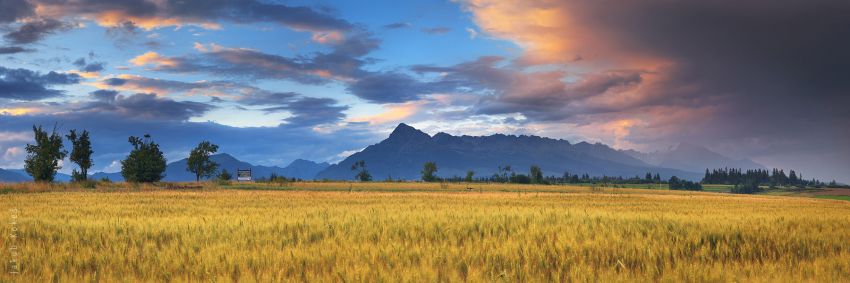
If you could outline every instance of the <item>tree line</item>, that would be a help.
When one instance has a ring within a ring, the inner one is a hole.
[[[753,183],[759,185],[774,187],[779,186],[819,187],[825,186],[824,183],[814,178],[809,180],[804,179],[802,175],[794,170],[790,170],[787,176],[784,170],[775,168],[770,171],[763,169],[752,169],[744,171],[742,169],[728,168],[719,168],[711,170],[706,169],[704,178],[702,179],[702,183],[707,184],[724,184],[729,185],[748,184]]]
[[[647,172],[643,177],[637,176],[626,178],[619,176],[591,176],[587,173],[580,175],[566,172],[561,176],[544,176],[541,166],[531,165],[527,174],[515,172],[511,165],[497,166],[497,172],[491,176],[475,177],[476,172],[468,170],[464,177],[456,176],[445,178],[441,178],[436,175],[438,168],[436,163],[432,161],[424,162],[421,172],[421,180],[425,182],[462,182],[471,183],[475,182],[494,183],[539,184],[669,184],[669,188],[673,190],[702,190],[701,183],[684,180],[674,176],[667,180],[662,180],[660,174]],[[365,161],[359,160],[352,164],[351,170],[355,172],[354,180],[368,182],[374,180],[369,172]],[[394,181],[391,176],[384,181]]]
[[[57,132],[55,125],[51,132],[34,125],[34,144],[26,144],[26,156],[24,170],[37,182],[53,182],[56,174],[62,167],[59,163],[69,154],[64,148],[62,136]],[[121,161],[121,176],[128,182],[156,182],[162,180],[167,166],[167,161],[158,144],[154,142],[149,134],[145,134],[142,138],[134,136],[129,136],[128,141],[133,147],[127,157]],[[89,131],[84,130],[78,134],[77,129],[71,129],[66,137],[71,144],[70,161],[76,164],[79,169],[72,169],[72,182],[88,182],[88,171],[94,164],[91,157],[94,152],[92,148]],[[222,180],[230,180],[232,176],[225,170],[218,171],[219,165],[211,160],[210,156],[218,151],[218,146],[207,141],[202,141],[189,154],[186,170],[194,174],[197,180],[210,178],[215,175]]]

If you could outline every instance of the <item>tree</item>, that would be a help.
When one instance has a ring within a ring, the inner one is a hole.
[[[72,129],[66,137],[72,144],[72,150],[69,157],[70,161],[76,163],[80,169],[79,173],[75,169],[72,173],[73,181],[86,181],[88,169],[93,166],[93,162],[91,158],[93,151],[92,149],[88,131],[84,130],[78,136],[75,129]]]
[[[498,166],[498,173],[496,176],[498,180],[499,181],[503,182],[507,182],[509,181],[509,177],[508,175],[511,171],[511,167],[510,165],[507,165],[503,166]]]
[[[355,175],[355,179],[360,181],[363,182],[368,182],[372,180],[372,176],[371,176],[366,168],[366,166],[365,161],[361,160],[360,161],[356,161],[351,167],[351,171],[355,171],[359,170],[357,174]]]
[[[144,139],[133,136],[129,137],[128,141],[133,145],[133,149],[124,161],[121,162],[122,166],[121,173],[124,178],[127,182],[155,182],[160,180],[164,177],[163,174],[166,168],[166,160],[158,145],[152,141],[150,135],[145,134]]]
[[[228,181],[232,179],[232,175],[225,169],[223,169],[217,176],[219,180],[224,181]]]
[[[202,141],[190,153],[187,163],[187,171],[194,173],[196,177],[196,182],[202,178],[208,178],[213,176],[220,165],[210,160],[210,155],[218,151],[218,146],[207,141]]]
[[[532,165],[530,168],[530,172],[529,176],[531,184],[539,184],[543,182],[543,176],[542,171],[540,167],[536,165]]]
[[[672,190],[680,190],[701,191],[703,187],[698,183],[680,179],[676,176],[672,176],[668,181],[669,189]]]
[[[63,151],[63,145],[61,136],[57,133],[55,127],[50,135],[40,126],[33,126],[33,130],[35,139],[35,144],[26,144],[27,156],[25,160],[25,171],[37,182],[53,182],[56,173],[61,167],[58,162],[63,159],[67,155],[67,151]]]
[[[437,181],[437,176],[436,178],[435,173],[438,169],[436,163],[432,162],[433,161],[429,161],[424,164],[423,169],[421,172],[422,176],[422,180],[426,182],[432,182]]]
[[[473,181],[473,179],[475,172],[471,170],[469,170],[466,172],[466,176],[464,180],[465,182],[469,183]]]

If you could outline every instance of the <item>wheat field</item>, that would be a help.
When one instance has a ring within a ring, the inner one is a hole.
[[[473,191],[460,184],[380,183],[289,183],[282,187],[256,184],[224,186],[206,185],[201,189],[164,189],[154,186],[102,185],[92,190],[57,187],[30,188],[26,185],[9,186],[0,197],[0,207],[6,215],[15,209],[19,274],[10,274],[8,264],[0,277],[1,282],[132,282],[136,281],[217,282],[260,282],[283,281],[331,282],[458,282],[665,281],[669,282],[792,281],[847,282],[850,276],[850,201],[770,196],[749,196],[675,191],[552,186],[476,185]],[[10,239],[3,237],[1,258],[5,264],[9,258]],[[0,232],[9,236],[12,226],[4,224]]]

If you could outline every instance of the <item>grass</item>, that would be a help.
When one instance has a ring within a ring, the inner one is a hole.
[[[850,196],[845,195],[841,196],[827,195],[819,195],[814,197],[817,197],[815,198],[828,199],[839,200],[850,201]]]
[[[203,189],[177,189],[164,185],[99,184],[94,190],[65,187],[4,187],[14,192],[0,195],[0,208],[17,209],[21,274],[0,273],[0,282],[91,281],[214,281],[219,282],[320,281],[371,281],[414,282],[455,281],[488,282],[615,281],[796,281],[844,282],[850,280],[850,203],[810,198],[738,195],[660,190],[489,184],[475,184],[470,192],[464,184],[384,183],[292,183],[284,184],[206,184]],[[9,242],[4,238],[0,260],[7,262]],[[9,235],[11,226],[3,224],[0,233]]]

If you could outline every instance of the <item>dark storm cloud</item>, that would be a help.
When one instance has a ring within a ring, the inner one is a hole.
[[[58,73],[52,71],[46,74],[42,74],[37,72],[25,69],[9,69],[4,67],[0,67],[0,98],[24,101],[34,101],[63,95],[63,91],[50,88],[50,86],[75,84],[79,83],[81,79],[79,75]]]
[[[7,46],[3,47],[0,47],[0,54],[12,54],[28,52],[33,52],[34,50],[33,49],[29,49],[17,46]]]
[[[8,23],[16,21],[16,20],[30,16],[34,13],[34,7],[29,1],[25,0],[0,0],[0,23]]]
[[[40,19],[33,21],[24,23],[15,31],[10,32],[4,35],[4,38],[15,44],[27,44],[35,42],[50,34],[54,33],[54,32],[70,28],[71,26],[58,20],[50,19]]]
[[[487,5],[468,4],[478,18],[493,14],[507,18],[517,24],[499,26],[495,19],[482,19],[478,21],[482,28],[495,36],[512,40],[528,48],[518,64],[522,67],[536,67],[548,64],[586,66],[602,73],[623,69],[637,70],[638,76],[600,77],[604,81],[612,81],[614,87],[602,93],[575,100],[563,107],[541,108],[537,105],[525,103],[517,93],[523,93],[512,87],[489,100],[509,111],[513,109],[534,121],[554,117],[560,122],[586,124],[633,119],[641,122],[629,127],[623,140],[644,145],[673,144],[680,142],[701,143],[734,155],[760,158],[777,161],[776,165],[794,168],[797,163],[811,165],[821,175],[849,175],[850,143],[850,113],[845,106],[850,104],[850,82],[846,69],[850,61],[850,2],[830,0],[798,1],[678,1],[646,0],[628,1],[612,5],[604,1],[537,1],[532,0],[512,5]],[[538,24],[525,24],[536,19],[520,17],[538,9],[545,9],[562,19]],[[571,74],[571,79],[585,80],[591,94],[611,83],[591,83],[593,74]],[[525,98],[536,97],[543,101],[552,96],[546,91],[524,92]],[[546,85],[539,82],[524,84],[529,86]],[[566,89],[578,91],[570,82]]]
[[[799,150],[806,150],[816,137],[850,142],[850,134],[839,129],[850,126],[850,111],[841,106],[850,105],[850,78],[846,69],[850,62],[850,2],[822,0],[818,1],[705,1],[689,2],[631,1],[614,9],[588,2],[573,8],[582,21],[598,32],[610,35],[625,50],[669,60],[675,65],[664,71],[668,74],[653,90],[669,94],[666,98],[671,101],[687,99],[697,101],[710,99],[718,105],[720,113],[706,118],[713,123],[701,133],[677,137],[681,139],[704,139],[734,143],[743,139],[768,141],[798,139]],[[832,149],[835,154],[850,157],[850,147],[840,146]]]
[[[203,103],[187,101],[176,101],[171,99],[158,97],[154,94],[139,93],[127,96],[117,95],[117,93],[103,91],[91,94],[98,100],[85,104],[76,110],[83,112],[106,113],[114,113],[125,118],[159,120],[167,120],[184,121],[190,118],[202,115],[215,107],[211,105]]]

